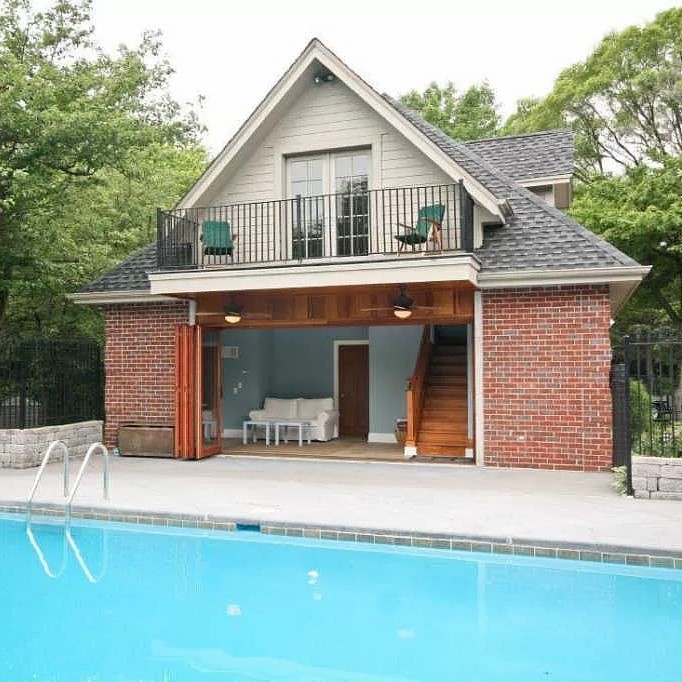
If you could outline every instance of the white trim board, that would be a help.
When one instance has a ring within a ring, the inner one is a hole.
[[[344,286],[425,282],[457,281],[468,282],[476,287],[480,265],[477,257],[467,254],[447,256],[422,256],[376,260],[357,260],[339,263],[337,257],[326,264],[316,263],[256,268],[233,268],[218,270],[209,269],[197,271],[150,273],[149,277],[152,294],[185,295],[193,293],[255,291],[286,289],[301,289],[332,286]]]

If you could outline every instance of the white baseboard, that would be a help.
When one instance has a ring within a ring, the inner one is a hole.
[[[243,432],[241,428],[224,428],[222,434],[224,438],[242,438]]]
[[[394,433],[385,433],[377,432],[373,433],[371,431],[368,435],[368,443],[397,443]]]

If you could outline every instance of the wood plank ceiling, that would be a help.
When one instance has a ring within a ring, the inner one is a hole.
[[[334,326],[366,326],[392,324],[463,324],[473,321],[474,301],[472,286],[460,282],[412,283],[406,287],[406,295],[414,299],[413,314],[406,320],[398,320],[393,314],[393,302],[399,292],[397,285],[387,285],[238,292],[221,292],[196,295],[197,307],[197,320],[200,325],[213,327],[270,328]],[[224,307],[234,301],[242,310],[242,320],[236,325],[230,325],[224,321]]]

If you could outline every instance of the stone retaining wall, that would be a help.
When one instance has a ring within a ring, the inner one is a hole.
[[[102,440],[103,421],[94,420],[70,424],[26,429],[0,429],[0,468],[26,468],[39,466],[46,449],[52,441],[61,440],[68,446],[70,456],[77,457],[83,457],[91,444]],[[58,448],[54,454],[54,461],[60,461],[62,457],[62,449]]]
[[[682,458],[671,458],[632,456],[632,480],[635,498],[668,499],[682,500]]]

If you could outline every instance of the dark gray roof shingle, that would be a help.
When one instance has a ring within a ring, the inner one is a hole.
[[[514,181],[520,181],[560,175],[571,175],[574,170],[574,148],[572,131],[566,130],[554,130],[523,135],[481,139],[463,142],[465,145],[498,170]]]
[[[157,262],[157,253],[156,242],[139,249],[100,277],[89,283],[80,289],[78,293],[115,292],[121,291],[142,292],[149,291],[150,287],[147,273],[155,269]]]
[[[483,246],[475,251],[481,263],[481,273],[631,266],[637,266],[636,262],[564,214],[516,183],[529,169],[542,167],[545,174],[553,167],[556,174],[567,172],[569,156],[572,165],[572,153],[565,150],[571,134],[560,130],[540,135],[542,153],[537,161],[520,156],[514,161],[513,152],[504,150],[505,140],[510,140],[510,150],[531,147],[531,136],[493,139],[465,143],[454,140],[393,98],[383,94],[384,99],[421,132],[501,202],[507,200],[513,212],[504,225],[486,229]],[[112,292],[149,292],[148,273],[156,269],[156,244],[151,244],[140,249],[102,276],[81,289],[79,293]],[[554,166],[550,165],[552,139],[558,142],[558,158]],[[499,169],[505,169],[512,177]]]
[[[600,267],[637,266],[636,262],[565,214],[545,202],[500,172],[475,152],[469,145],[454,140],[417,114],[389,96],[383,95],[390,104],[456,162],[462,168],[500,199],[507,199],[513,212],[503,226],[486,229],[483,246],[475,251],[480,260],[482,273],[534,270],[549,270]]]

